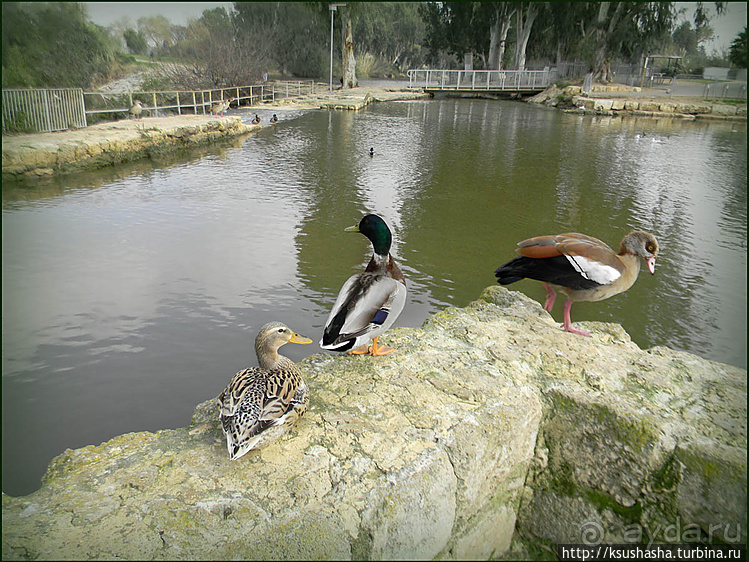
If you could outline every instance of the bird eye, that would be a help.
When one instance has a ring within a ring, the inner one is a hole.
[[[278,331],[278,333],[284,333],[285,329],[283,328],[279,328]]]

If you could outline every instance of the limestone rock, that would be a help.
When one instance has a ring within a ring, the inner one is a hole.
[[[586,338],[563,332],[541,305],[517,292],[491,286],[479,300],[461,309],[451,307],[430,317],[421,329],[394,329],[384,336],[397,352],[384,358],[314,355],[299,363],[311,391],[310,409],[285,439],[231,462],[218,424],[215,398],[197,406],[189,428],[127,434],[97,446],[69,450],[52,461],[40,489],[26,497],[3,497],[3,559],[137,558],[264,559],[468,559],[497,557],[509,548],[533,551],[532,542],[628,541],[638,530],[648,529],[661,540],[682,543],[683,535],[668,534],[673,526],[727,542],[746,542],[746,371],[664,348],[641,351],[618,324],[581,322],[594,336]],[[527,541],[518,547],[516,528]]]

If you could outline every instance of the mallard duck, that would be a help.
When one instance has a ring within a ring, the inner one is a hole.
[[[261,328],[255,340],[255,348],[259,366],[240,370],[219,397],[220,419],[226,437],[230,460],[236,460],[254,448],[264,447],[282,436],[306,411],[308,400],[308,389],[297,366],[288,358],[278,354],[278,349],[286,343],[309,344],[313,341],[296,333],[280,322],[270,322]]]
[[[275,124],[279,121],[278,120],[276,113],[275,115],[274,113],[270,120],[270,123]]]
[[[384,346],[377,347],[377,338],[391,327],[404,308],[407,292],[404,275],[389,253],[392,241],[392,233],[381,217],[370,213],[362,218],[358,225],[347,228],[346,232],[358,232],[364,235],[372,242],[374,254],[365,270],[350,277],[343,285],[328,317],[320,344],[322,348],[335,351],[347,351],[351,354],[363,354],[368,353],[374,357],[388,354],[395,350]],[[372,339],[372,346],[365,345]]]
[[[141,100],[136,100],[133,105],[129,108],[129,112],[135,120],[139,120],[143,109]]]
[[[371,147],[369,151],[370,158],[374,156],[375,152],[373,147]]]
[[[255,115],[251,121],[252,124],[258,124],[260,123],[260,119],[258,115],[256,113]]]
[[[622,239],[619,252],[615,253],[609,246],[596,238],[576,233],[534,237],[518,243],[517,251],[521,255],[500,266],[495,272],[499,284],[506,285],[527,278],[541,281],[547,292],[544,308],[550,312],[556,297],[555,289],[564,293],[568,299],[564,306],[563,329],[569,332],[589,337],[589,333],[572,327],[570,310],[574,301],[600,301],[628,290],[637,279],[640,268],[639,256],[644,259],[650,273],[654,274],[658,248],[657,239],[651,234],[640,231],[632,231]]]

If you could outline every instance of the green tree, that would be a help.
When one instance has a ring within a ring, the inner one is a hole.
[[[2,82],[4,87],[77,87],[90,88],[95,81],[108,77],[116,63],[117,44],[105,29],[89,22],[82,4],[76,3],[2,3]]]
[[[148,49],[148,45],[146,40],[142,33],[139,32],[132,28],[128,28],[123,33],[124,40],[129,51],[134,54],[139,54],[143,55],[147,53]]]
[[[540,11],[546,8],[546,3],[536,2],[521,2],[518,7],[516,14],[516,29],[517,35],[515,53],[515,68],[521,71],[525,69],[526,55],[526,50],[534,22]]]
[[[326,3],[281,2],[237,2],[233,19],[237,35],[253,44],[268,45],[269,63],[275,65],[281,73],[304,77],[316,78],[325,74],[329,43],[328,10]]]
[[[641,54],[650,52],[653,47],[668,37],[675,18],[672,2],[601,2],[594,20],[589,25],[589,32],[595,44],[595,51],[593,65],[596,79],[605,82],[611,81],[610,63],[613,58],[620,57],[631,60],[637,59]]]
[[[419,3],[401,2],[368,2],[358,4],[358,12],[354,27],[354,35],[356,39],[356,50],[362,53],[366,52],[386,59],[389,64],[406,71],[413,62],[420,59],[421,46],[423,41],[425,27],[419,11]]]
[[[455,56],[460,60],[467,54],[479,53],[483,59],[489,44],[490,33],[489,28],[490,21],[486,18],[486,14],[481,8],[481,3],[473,2],[428,2],[421,8],[426,27],[426,33],[425,44],[433,56],[442,50]]]
[[[735,66],[739,68],[747,68],[747,28],[744,27],[743,31],[739,33],[730,46],[730,50],[729,61]]]
[[[674,30],[672,36],[672,40],[675,47],[677,47],[681,56],[692,56],[698,53],[699,44],[697,31],[692,26],[690,22],[686,21]]]
[[[268,41],[259,40],[257,35],[249,35],[238,32],[235,19],[222,6],[204,11],[200,18],[190,21],[186,27],[172,27],[170,32],[174,38],[174,44],[161,51],[191,64],[163,65],[157,78],[161,81],[183,89],[210,88],[218,88],[258,83],[270,60],[271,49]]]
[[[487,65],[490,70],[501,70],[506,46],[507,37],[511,24],[512,18],[515,14],[518,8],[518,4],[514,2],[492,2],[483,4],[482,7],[489,7],[489,13],[490,25],[489,52]]]
[[[140,17],[137,22],[138,30],[146,40],[152,48],[166,52],[179,38],[179,26],[174,26],[165,16]]]

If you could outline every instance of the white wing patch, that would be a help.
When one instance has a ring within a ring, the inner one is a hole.
[[[564,255],[579,274],[586,279],[591,280],[601,285],[607,285],[618,279],[622,274],[615,268],[581,256]]]

